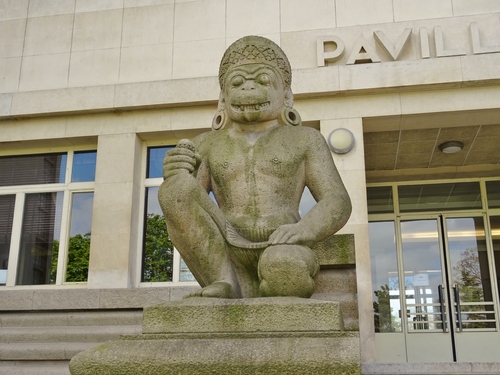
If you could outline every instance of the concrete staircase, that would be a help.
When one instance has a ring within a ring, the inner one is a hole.
[[[68,364],[70,359],[79,352],[105,341],[116,339],[121,335],[142,333],[142,309],[131,309],[129,310],[99,310],[77,311],[60,311],[0,312],[0,375],[69,375]]]

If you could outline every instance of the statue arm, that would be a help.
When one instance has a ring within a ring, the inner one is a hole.
[[[204,189],[208,192],[211,190],[210,183],[210,175],[206,160],[203,159],[199,151],[203,151],[203,140],[206,136],[206,133],[195,138],[192,142],[186,139],[180,140],[175,148],[167,152],[163,164],[163,173],[164,181],[180,173],[188,173],[199,180]]]
[[[350,217],[351,211],[351,202],[347,192],[333,161],[330,151],[324,139],[319,132],[313,131],[305,138],[308,144],[305,162],[305,184],[317,202],[315,206],[296,224],[288,224],[280,227],[271,235],[269,240],[271,244],[285,243],[290,244],[296,243],[307,245],[321,240],[341,229]]]

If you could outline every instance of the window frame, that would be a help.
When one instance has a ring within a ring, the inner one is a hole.
[[[152,282],[146,282],[142,281],[143,271],[142,263],[144,249],[143,242],[145,232],[145,228],[146,198],[146,189],[153,187],[159,187],[163,181],[163,177],[157,177],[147,178],[148,166],[148,149],[160,147],[173,147],[177,144],[178,140],[172,141],[145,141],[143,144],[141,162],[142,169],[141,172],[141,184],[139,212],[141,216],[139,222],[139,232],[137,248],[139,249],[136,260],[137,267],[137,271],[136,275],[139,287],[154,287],[177,286],[199,286],[198,281],[180,281],[180,272],[181,258],[180,254],[174,246],[172,265],[172,281]]]
[[[0,286],[0,290],[5,288],[26,289],[51,288],[65,286],[86,286],[87,282],[66,282],[65,277],[67,266],[70,229],[72,194],[83,192],[94,192],[95,181],[81,182],[71,182],[73,165],[73,157],[75,152],[97,152],[96,144],[67,148],[41,149],[20,151],[13,153],[1,153],[1,156],[12,156],[39,155],[55,153],[66,153],[65,183],[57,183],[4,186],[0,187],[0,195],[15,195],[14,211],[8,261],[6,283]],[[61,221],[59,237],[59,249],[57,262],[56,279],[55,284],[16,285],[17,278],[24,210],[27,194],[44,193],[58,193],[63,192],[61,212]]]

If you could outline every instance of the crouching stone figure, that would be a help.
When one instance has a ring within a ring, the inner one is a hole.
[[[315,255],[310,248],[315,243],[337,232],[348,220],[351,210],[350,200],[332,159],[330,151],[322,135],[314,129],[301,126],[300,116],[293,108],[293,95],[291,91],[291,67],[283,51],[273,42],[262,37],[250,36],[236,41],[227,49],[220,64],[219,81],[221,89],[218,111],[214,118],[212,131],[202,134],[191,141],[183,140],[165,156],[163,168],[164,181],[159,190],[159,200],[166,219],[168,232],[172,241],[202,288],[190,296],[233,298],[276,296],[310,297],[313,293],[319,266]],[[307,185],[317,203],[302,219],[299,215],[298,209],[303,190]],[[217,204],[208,196],[212,191]]]

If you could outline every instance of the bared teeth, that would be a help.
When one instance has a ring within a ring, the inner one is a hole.
[[[264,102],[266,103],[247,105],[233,105],[233,107],[234,107],[240,111],[244,112],[245,111],[250,111],[261,110],[268,107],[271,104],[268,102]]]

